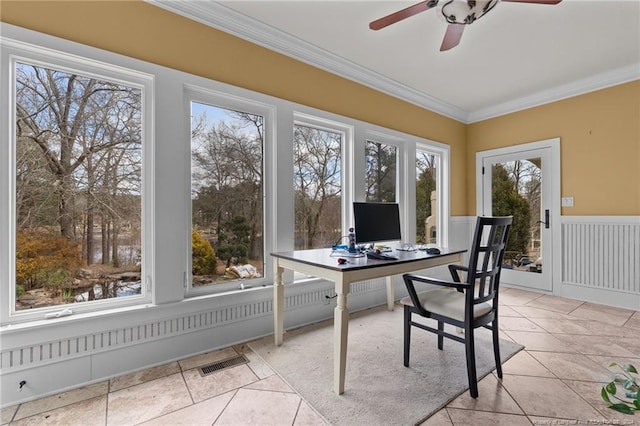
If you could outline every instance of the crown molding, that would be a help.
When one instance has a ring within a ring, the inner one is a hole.
[[[148,3],[222,31],[334,74],[413,104],[467,124],[484,120],[605,88],[635,80],[640,79],[640,63],[638,63],[542,91],[535,94],[474,111],[467,111],[396,81],[346,59],[240,13],[213,0],[192,1],[176,0],[144,0]]]
[[[636,63],[631,65],[585,78],[563,85],[541,91],[535,94],[485,108],[469,113],[466,121],[468,124],[484,120],[565,99],[636,80],[640,79],[640,63]]]
[[[376,90],[465,123],[468,112],[448,103],[423,93],[339,56],[240,13],[214,1],[145,0],[149,3],[169,11],[220,30],[326,71],[340,76]]]

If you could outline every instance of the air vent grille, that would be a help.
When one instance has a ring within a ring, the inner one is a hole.
[[[225,369],[244,364],[248,363],[250,361],[243,355],[238,355],[215,363],[200,367],[200,375],[203,377]]]

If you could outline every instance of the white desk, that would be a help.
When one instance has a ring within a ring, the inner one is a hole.
[[[422,251],[407,252],[395,251],[391,254],[398,257],[398,260],[375,260],[364,257],[358,258],[348,258],[348,263],[339,266],[336,257],[331,257],[331,249],[315,249],[285,252],[272,253],[274,264],[274,325],[275,345],[279,346],[283,343],[284,305],[284,287],[282,279],[284,269],[300,272],[334,282],[337,296],[337,304],[334,311],[334,390],[338,395],[344,392],[349,316],[347,305],[347,298],[351,283],[372,279],[386,277],[387,303],[389,310],[393,310],[394,302],[394,292],[392,276],[442,265],[461,262],[463,250],[442,250],[441,254],[429,255]]]

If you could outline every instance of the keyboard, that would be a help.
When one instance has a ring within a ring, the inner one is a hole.
[[[381,254],[377,254],[373,252],[369,252],[366,254],[367,258],[371,259],[382,260],[397,260],[398,258],[394,256],[389,255],[380,253]]]

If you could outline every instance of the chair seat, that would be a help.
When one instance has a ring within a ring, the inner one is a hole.
[[[449,288],[440,288],[418,293],[418,297],[424,309],[430,312],[449,317],[459,321],[464,321],[465,305],[465,294]],[[484,302],[474,306],[474,319],[491,311],[491,304]],[[404,305],[413,306],[413,303],[408,295],[399,301]]]

